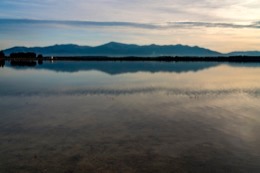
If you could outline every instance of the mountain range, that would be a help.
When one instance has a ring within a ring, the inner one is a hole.
[[[114,42],[110,42],[99,46],[92,47],[94,46],[81,46],[73,44],[68,44],[56,45],[44,47],[14,47],[4,50],[3,50],[6,55],[10,55],[11,53],[24,52],[34,52],[38,54],[41,54],[45,56],[147,56],[151,57],[156,56],[236,56],[240,55],[251,56],[260,56],[260,51],[236,52],[232,52],[227,54],[223,54],[219,52],[204,48],[196,46],[190,46],[178,44],[179,45],[155,45],[157,44],[146,45],[126,44]]]

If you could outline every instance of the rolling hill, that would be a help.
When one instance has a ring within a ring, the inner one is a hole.
[[[143,45],[143,46],[132,44],[126,44],[114,42],[111,42],[106,44],[94,47],[88,46],[81,46],[72,44],[55,45],[46,47],[15,47],[4,50],[4,53],[7,55],[18,52],[34,52],[38,54],[42,54],[45,56],[218,56],[222,55],[221,53],[207,49],[196,46],[179,45],[158,45],[154,44],[148,45]]]

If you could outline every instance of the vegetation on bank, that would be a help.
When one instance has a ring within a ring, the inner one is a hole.
[[[98,56],[78,56],[64,57],[60,56],[54,57],[43,57],[40,53],[37,57],[37,54],[32,52],[22,53],[23,52],[17,53],[11,53],[10,56],[6,57],[5,56],[3,52],[0,52],[0,59],[6,59],[11,61],[11,64],[17,65],[20,64],[26,64],[31,61],[31,65],[35,63],[32,63],[38,61],[38,64],[42,64],[44,60],[58,60],[79,61],[170,61],[199,61],[220,62],[260,62],[260,57],[258,56],[224,56],[208,57],[188,56],[190,57],[175,56],[171,56],[149,57],[139,57],[135,56],[121,57]]]
[[[36,53],[30,52],[22,53],[24,52],[15,53],[11,53],[7,58],[2,50],[0,53],[0,66],[3,67],[4,67],[5,63],[5,60],[9,60],[11,65],[14,66],[36,66],[38,60],[38,64],[42,64],[43,62],[43,57],[42,55],[38,55],[37,57]]]
[[[0,51],[0,59],[6,58],[5,57],[5,55],[3,51]]]
[[[0,67],[4,67],[5,65],[5,56],[3,51],[0,51]]]
[[[156,61],[175,62],[181,61],[194,62],[204,61],[207,62],[260,62],[260,57],[246,56],[231,56],[207,57],[195,57],[188,56],[190,57],[170,56],[150,57],[114,57],[94,56],[86,56],[84,57],[52,57],[51,60],[60,60],[79,61]]]

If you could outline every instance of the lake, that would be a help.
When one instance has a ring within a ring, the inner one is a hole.
[[[207,172],[214,173],[235,172],[256,173],[260,172],[260,64],[252,63],[179,62],[73,62],[60,61],[56,62],[48,62],[32,67],[11,66],[9,62],[5,62],[5,66],[0,71],[0,173],[77,173],[94,172],[103,173],[120,172],[124,173],[141,172],[161,172],[200,173]]]

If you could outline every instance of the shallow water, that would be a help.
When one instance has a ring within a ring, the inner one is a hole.
[[[78,172],[168,172],[249,172],[260,173],[260,64],[229,64],[198,62],[189,63],[141,62],[47,62],[35,67],[11,67],[7,61],[5,67],[0,69],[0,172],[29,172],[59,172],[63,173]]]

